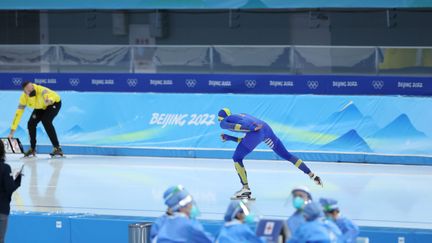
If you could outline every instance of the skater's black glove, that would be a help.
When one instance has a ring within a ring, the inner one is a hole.
[[[227,140],[227,139],[226,135],[222,133],[220,136],[221,136],[221,138],[222,142],[226,142]]]
[[[310,173],[309,175],[312,180],[318,185],[322,186],[323,188],[323,184],[322,181],[320,177],[315,175],[314,173]]]

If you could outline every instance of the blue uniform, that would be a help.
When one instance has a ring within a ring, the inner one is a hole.
[[[265,142],[274,152],[284,159],[291,162],[302,171],[307,174],[311,172],[309,168],[297,157],[289,153],[278,137],[274,133],[270,126],[265,122],[250,115],[244,114],[233,114],[225,117],[221,120],[220,125],[222,129],[226,129],[235,132],[247,133],[244,138],[239,138],[227,135],[223,136],[227,140],[235,141],[239,143],[234,153],[233,158],[234,162],[237,163],[236,168],[239,174],[240,180],[243,185],[247,184],[247,178],[243,163],[244,157],[253,151],[261,142]],[[254,130],[259,126],[263,127],[257,131]]]
[[[359,228],[350,220],[348,218],[337,216],[335,221],[332,218],[331,222],[335,223],[341,231],[342,235],[343,242],[356,242],[356,239],[359,233]],[[337,200],[330,198],[320,198],[320,202],[323,207],[324,207],[324,211],[328,214],[332,214],[336,209],[339,216],[339,212],[340,213]]]
[[[299,227],[295,232],[290,239],[285,242],[289,243],[304,243],[308,242],[319,243],[329,243],[331,242],[328,230],[321,218],[318,218],[312,221],[306,222]]]
[[[175,213],[174,215],[166,217],[162,225],[160,225],[159,231],[153,241],[157,243],[209,243],[213,242],[213,238],[205,232],[203,227],[198,221],[189,219],[187,216],[181,213]]]
[[[291,233],[291,235],[293,235],[299,227],[305,223],[306,223],[306,221],[301,211],[302,210],[297,210],[294,214],[290,216],[287,222],[288,227]]]
[[[159,230],[164,223],[168,216],[169,215],[165,214],[155,220],[151,226],[150,235],[150,239],[153,240],[156,236],[158,234]]]
[[[352,221],[347,218],[343,217],[339,217],[335,222],[341,231],[343,235],[343,241],[347,243],[356,242],[356,238],[357,238],[359,234],[359,230],[358,226],[353,223]]]
[[[244,224],[237,220],[233,220],[225,224],[219,234],[217,238],[216,243],[263,243],[266,241],[261,240],[250,228],[248,225]]]
[[[324,223],[329,232],[330,240],[332,243],[344,243],[344,240],[342,236],[342,233],[338,226],[331,220],[326,219],[323,221]]]

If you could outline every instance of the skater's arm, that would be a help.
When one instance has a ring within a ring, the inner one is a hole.
[[[252,131],[248,129],[240,123],[236,123],[227,121],[227,119],[223,119],[225,120],[221,121],[220,125],[222,129],[225,129],[237,132],[249,132]]]
[[[247,132],[256,131],[257,127],[261,127],[259,125],[248,119],[247,118],[236,115],[231,115],[222,120],[220,124],[221,128],[237,132]]]
[[[49,89],[42,87],[42,92],[41,92],[46,105],[50,105],[54,103],[60,101],[58,100],[58,96],[54,91],[50,91]]]
[[[26,98],[24,93],[20,98],[19,104],[17,109],[11,126],[11,130],[10,135],[14,136],[13,135],[13,134],[17,128],[20,122],[22,116],[24,112],[24,110],[26,106]]]
[[[221,134],[221,138],[223,142],[228,141],[233,141],[239,143],[241,142],[242,138],[237,138],[239,137],[232,136],[225,134]]]

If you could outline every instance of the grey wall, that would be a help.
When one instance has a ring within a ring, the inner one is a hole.
[[[28,44],[39,43],[39,12],[35,11],[0,11],[0,44],[5,44],[9,43],[18,44]]]
[[[333,13],[329,14],[331,22],[332,45],[378,45],[420,46],[432,46],[432,10],[427,12],[390,11],[391,18],[389,23],[391,27],[387,27],[387,15],[385,11],[362,13]]]
[[[420,11],[391,11],[390,28],[387,24],[387,15],[385,10],[349,11],[328,11],[316,12],[311,15],[309,11],[276,11],[268,12],[256,11],[233,11],[231,21],[229,10],[204,12],[190,11],[168,11],[166,15],[164,27],[167,33],[166,37],[156,39],[156,44],[189,45],[199,44],[256,45],[360,45],[432,46],[432,9]],[[49,11],[48,16],[48,22],[49,42],[55,44],[128,44],[130,38],[126,35],[113,35],[112,21],[112,12],[108,11],[67,11]],[[39,31],[38,20],[35,14],[23,21],[21,27],[13,27],[10,12],[7,17],[5,12],[0,12],[0,43],[39,43],[38,36]],[[154,11],[128,11],[126,17],[128,24],[149,24],[150,14]]]
[[[112,14],[109,12],[89,12],[85,13],[81,12],[53,12],[49,14],[49,39],[51,44],[122,44],[127,43],[127,36],[117,36],[113,35],[112,24]]]

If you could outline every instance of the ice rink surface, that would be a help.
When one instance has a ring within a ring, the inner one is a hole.
[[[62,159],[50,159],[48,155],[42,154],[36,158],[22,159],[17,155],[7,155],[7,161],[15,172],[24,162],[25,166],[22,185],[13,196],[12,209],[20,211],[39,211],[144,216],[160,216],[165,209],[162,198],[163,191],[171,185],[182,184],[190,191],[202,213],[201,219],[222,219],[230,197],[241,186],[231,159],[207,159],[109,156],[70,155]],[[324,187],[322,188],[312,183],[309,178],[291,164],[283,161],[249,160],[244,161],[248,173],[250,186],[256,199],[255,207],[261,216],[276,218],[286,218],[294,211],[288,199],[291,189],[298,185],[305,185],[310,188],[314,198],[329,197],[338,199],[343,214],[363,226],[382,226],[432,229],[432,166],[385,165],[317,162],[306,162],[311,169],[323,179]]]

